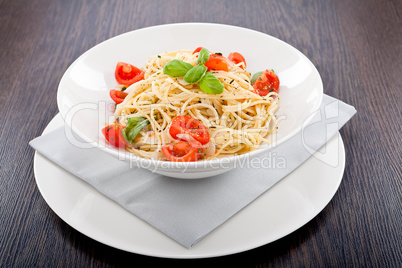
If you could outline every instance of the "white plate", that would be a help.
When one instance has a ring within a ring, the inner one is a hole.
[[[311,114],[319,108],[323,95],[323,87],[320,75],[311,61],[295,48],[278,39],[263,33],[243,28],[219,24],[195,23],[183,23],[158,26],[141,29],[117,36],[97,45],[80,56],[66,71],[59,84],[57,100],[60,113],[75,133],[87,142],[120,158],[124,158],[137,163],[145,160],[105,145],[104,140],[100,132],[105,122],[112,123],[114,119],[111,107],[115,107],[109,96],[109,90],[115,87],[117,83],[114,77],[114,69],[118,61],[128,62],[139,67],[144,65],[148,57],[169,51],[183,49],[192,50],[200,46],[216,52],[221,52],[226,56],[231,52],[236,51],[243,54],[247,63],[247,68],[252,74],[267,69],[274,69],[281,81],[280,89],[281,105],[277,115],[279,122],[279,129],[271,139],[279,144],[296,134]],[[180,166],[176,172],[175,168],[178,164],[169,166],[168,170],[159,171],[160,165],[153,163],[146,163],[140,166],[147,166],[158,173],[168,175],[173,172],[177,175],[183,174]],[[199,175],[199,170],[204,170],[206,166],[197,167],[197,162],[192,163],[184,163],[188,166],[186,170],[195,172],[186,177],[192,178]],[[211,170],[208,176],[216,174],[225,170],[215,170],[208,166]],[[252,152],[250,156],[254,156],[264,151],[260,149]],[[232,161],[235,157],[228,157]],[[245,156],[235,156],[240,158]]]
[[[274,241],[298,229],[316,216],[329,202],[336,192],[341,182],[345,165],[345,152],[342,140],[339,134],[328,142],[323,153],[317,152],[297,169],[223,224],[213,231],[191,249],[187,249],[127,211],[111,200],[102,195],[91,186],[62,169],[39,154],[35,152],[34,169],[37,185],[44,199],[55,213],[69,225],[87,236],[107,245],[126,251],[145,255],[170,258],[201,258],[221,256],[249,250]],[[64,124],[63,120],[59,114],[49,124],[44,134]]]

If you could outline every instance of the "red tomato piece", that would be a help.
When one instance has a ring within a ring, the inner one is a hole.
[[[129,94],[122,91],[116,90],[110,90],[110,96],[113,100],[114,102],[118,104],[122,102],[123,102],[124,98]]]
[[[186,115],[181,115],[175,117],[172,122],[169,131],[170,135],[175,139],[179,140],[183,140],[176,136],[179,134],[187,134],[199,142],[204,145],[209,142],[210,138],[208,131],[202,122],[190,116]]]
[[[162,151],[169,161],[176,162],[191,162],[196,161],[201,157],[202,151],[201,144],[198,142],[194,142],[190,143],[185,141],[181,141],[173,145],[166,145],[162,147]]]
[[[195,49],[192,54],[194,54],[200,52],[203,47],[199,47]]]
[[[116,68],[115,73],[115,77],[117,81],[119,84],[128,86],[143,79],[144,79],[144,72],[142,71],[138,68],[130,64],[121,62],[118,62]]]
[[[253,87],[260,96],[266,96],[269,92],[274,92],[278,93],[279,92],[279,88],[280,82],[278,76],[273,72],[269,70],[266,70],[259,76],[255,82],[254,81]]]
[[[233,68],[234,63],[227,58],[219,54],[211,54],[208,61],[204,64],[207,68],[208,66],[208,71],[215,70],[229,71],[229,70]]]
[[[240,64],[238,63],[244,62],[244,66],[246,66],[246,62],[244,58],[240,53],[236,52],[233,52],[229,54],[228,59],[235,63],[236,64]],[[243,68],[244,69],[242,65],[241,68]]]
[[[126,144],[126,142],[122,133],[122,131],[124,128],[123,126],[119,125],[116,123],[114,123],[102,129],[102,132],[106,140],[112,145],[116,147],[124,147]]]

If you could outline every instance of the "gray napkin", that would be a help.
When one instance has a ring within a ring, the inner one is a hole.
[[[353,107],[331,97],[325,95],[320,109],[314,116],[309,125],[288,141],[260,157],[268,160],[274,158],[278,161],[274,164],[261,161],[255,161],[254,166],[249,162],[227,173],[213,177],[201,179],[187,180],[165,177],[137,167],[130,167],[129,163],[119,160],[96,148],[84,149],[73,146],[66,138],[64,132],[64,126],[50,133],[34,139],[29,143],[33,148],[46,157],[79,178],[96,188],[99,192],[118,203],[128,211],[147,222],[185,247],[190,248],[214,229],[223,223],[262,194],[309,158],[314,150],[318,150],[322,146],[357,112]]]

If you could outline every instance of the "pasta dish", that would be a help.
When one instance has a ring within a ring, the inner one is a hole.
[[[214,53],[200,47],[194,51],[179,50],[152,56],[141,69],[127,63],[118,62],[115,73],[119,86],[110,91],[110,95],[116,103],[115,122],[102,130],[107,141],[114,146],[121,147],[138,156],[149,159],[173,161],[195,161],[246,153],[256,149],[263,143],[271,143],[268,136],[277,130],[275,114],[279,107],[279,79],[273,70],[266,70],[252,75],[247,71],[245,58],[239,53],[235,52],[226,57],[219,53]]]

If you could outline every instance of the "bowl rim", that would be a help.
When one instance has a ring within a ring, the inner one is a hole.
[[[121,159],[121,151],[108,146],[100,146],[99,139],[97,141],[93,141],[85,135],[78,131],[73,131],[70,121],[66,120],[66,116],[61,108],[62,92],[62,83],[65,78],[66,80],[66,75],[76,63],[88,53],[112,39],[120,38],[126,35],[131,35],[138,32],[145,31],[157,28],[161,28],[177,26],[183,26],[187,27],[196,26],[223,27],[249,31],[258,34],[268,36],[283,45],[291,48],[305,60],[309,63],[318,78],[318,101],[313,110],[314,111],[318,110],[322,102],[323,96],[323,84],[321,76],[315,66],[308,57],[291,45],[271,35],[248,28],[237,26],[218,23],[188,22],[190,23],[175,23],[156,25],[137,29],[114,36],[103,41],[90,48],[83,53],[68,66],[59,83],[57,93],[57,103],[59,111],[67,126],[90,146],[96,147],[109,154],[117,158]],[[305,119],[302,124],[297,127],[290,133],[284,137],[270,145],[239,155],[226,156],[213,159],[190,162],[174,162],[151,159],[147,159],[133,154],[124,149],[124,153],[125,157],[122,159],[135,163],[143,162],[153,167],[163,164],[167,169],[174,170],[181,170],[184,168],[187,170],[193,170],[198,168],[211,166],[222,163],[224,161],[228,161],[228,164],[241,160],[246,157],[253,158],[270,150],[278,146],[287,141],[301,131],[303,126],[307,124],[312,119],[311,115]]]

